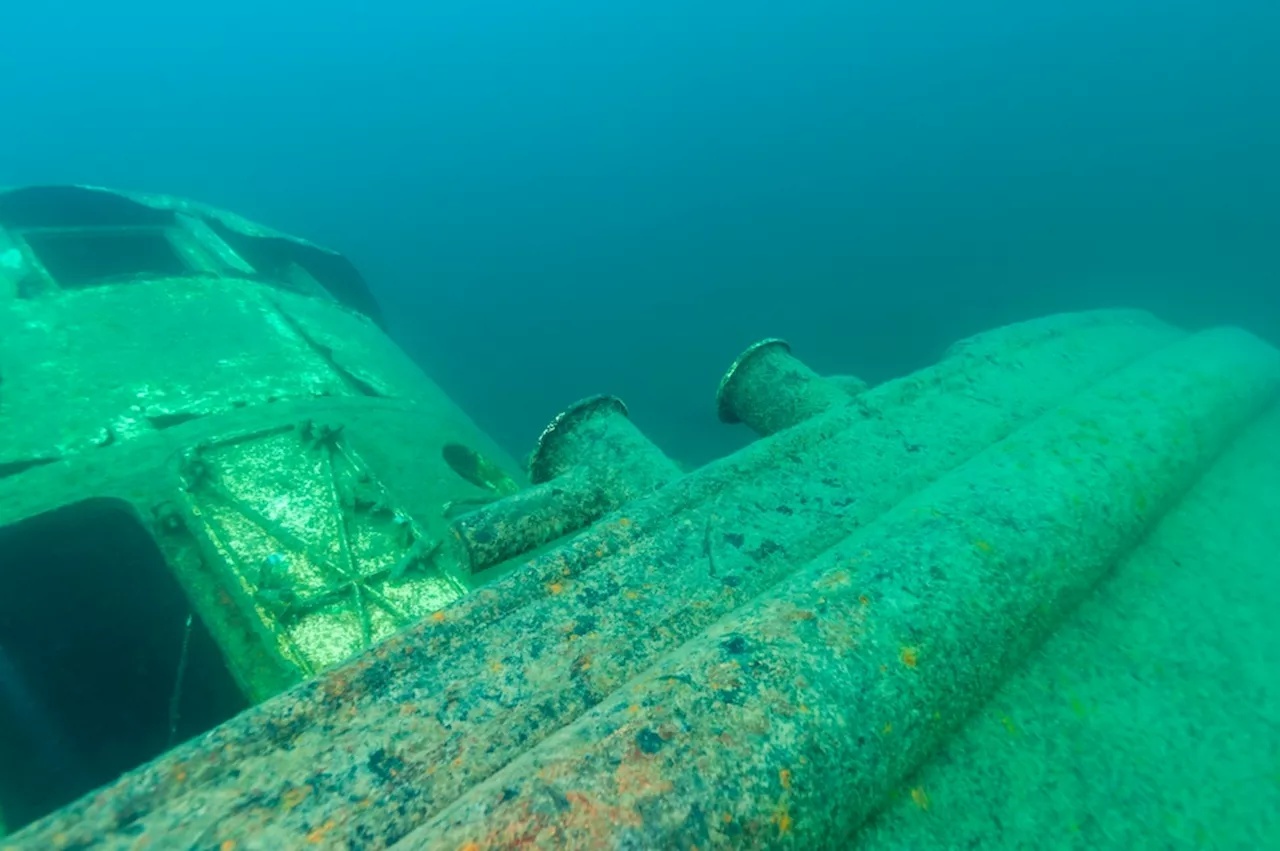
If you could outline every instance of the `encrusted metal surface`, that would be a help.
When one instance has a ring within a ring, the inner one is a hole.
[[[716,396],[719,417],[724,422],[745,424],[759,435],[767,436],[797,425],[810,418],[847,403],[851,395],[848,385],[833,382],[821,376],[790,353],[790,346],[783,341],[771,339],[756,343],[738,358],[722,380]]]
[[[209,554],[209,563],[223,566],[227,591],[283,662],[309,677],[462,596],[466,587],[429,560],[436,546],[342,439],[340,429],[308,422],[300,425],[198,446],[181,458],[182,510]]]
[[[733,361],[722,377],[717,387],[716,396],[716,405],[717,415],[721,422],[728,424],[735,424],[741,421],[732,408],[731,384],[737,379],[742,366],[761,350],[772,347],[778,347],[787,352],[791,351],[790,343],[780,338],[766,338],[751,344]]]
[[[560,463],[553,457],[556,452],[556,443],[562,435],[586,418],[611,412],[625,418],[630,414],[624,402],[616,396],[606,395],[597,395],[580,400],[556,415],[539,436],[529,457],[530,480],[535,484],[540,484],[551,480],[562,472]]]
[[[845,835],[958,723],[961,717],[1154,521],[1273,392],[1280,378],[1280,355],[1243,334],[1219,331],[1184,340],[1176,331],[1129,314],[1101,314],[1021,327],[1001,354],[961,352],[929,370],[866,392],[848,405],[681,479],[374,648],[360,658],[249,712],[18,836],[19,847],[126,848],[149,837],[183,847],[289,848],[562,847],[704,847],[699,840],[762,848],[784,841],[812,847]]]
[[[164,598],[186,633],[147,635],[145,639],[185,659],[193,627],[208,649],[209,666],[226,665],[226,689],[256,702],[342,662],[494,577],[458,564],[442,547],[456,506],[516,494],[525,484],[516,465],[377,326],[377,308],[358,273],[341,256],[193,202],[81,187],[31,187],[0,193],[0,523],[7,526],[97,500],[119,504],[160,565],[155,588],[172,581],[172,597]],[[121,746],[140,761],[155,754],[178,727],[175,715],[168,730],[152,730]],[[450,467],[448,453],[467,452],[484,481]],[[0,553],[0,577],[23,570],[24,553]],[[68,800],[23,802],[23,819]],[[58,701],[75,692],[60,682],[35,698]],[[83,613],[37,599],[73,626]],[[99,622],[112,601],[81,596]],[[169,703],[178,712],[185,667],[179,666]],[[45,679],[73,680],[76,672],[58,670]],[[38,667],[38,651],[22,661]]]

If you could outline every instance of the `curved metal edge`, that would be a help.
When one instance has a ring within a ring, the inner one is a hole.
[[[735,359],[719,382],[716,393],[716,408],[718,420],[726,424],[735,424],[742,422],[730,408],[728,398],[729,387],[745,363],[763,349],[775,346],[780,346],[787,352],[791,352],[791,345],[783,338],[765,338],[750,345]]]
[[[629,419],[629,412],[624,402],[616,396],[603,394],[585,398],[574,403],[556,415],[539,436],[529,457],[528,470],[531,483],[535,485],[544,483],[555,477],[541,468],[545,465],[544,454],[549,442],[579,421],[593,415],[605,407],[610,407],[617,413]]]

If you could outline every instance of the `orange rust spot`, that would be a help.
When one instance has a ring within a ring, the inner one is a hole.
[[[457,757],[451,763],[452,767],[456,768],[460,768],[463,764],[463,760],[461,757]]]
[[[627,590],[623,592],[624,598],[631,600],[635,600],[639,598],[640,594],[633,590]]]
[[[819,584],[825,587],[843,585],[849,583],[849,573],[844,570],[838,570],[823,578]]]
[[[182,769],[179,769],[174,772],[174,779],[179,783],[183,782],[187,779],[188,775],[186,771]]]
[[[618,520],[619,526],[624,528],[630,526],[632,521],[627,517],[623,517]]]
[[[779,835],[784,835],[790,831],[793,821],[784,807],[775,813],[772,820],[776,823],[778,827]]]
[[[312,790],[310,784],[298,787],[291,788],[284,793],[281,798],[281,802],[285,809],[288,810],[295,808],[307,798]]]
[[[504,670],[504,666],[502,662],[497,660],[495,660],[489,664],[489,670],[494,673],[499,673]]]
[[[459,847],[459,851],[481,851],[481,847],[479,843],[472,841],[466,843]]]
[[[973,546],[982,552],[989,553],[992,551],[992,546],[987,542],[983,540],[975,540]]]
[[[910,668],[916,668],[918,661],[918,657],[917,650],[912,647],[903,647],[900,652],[900,657],[903,664]]]
[[[552,595],[559,594],[563,591],[563,585],[558,582],[552,582],[547,585],[547,589]]]
[[[432,620],[437,623],[441,623],[444,622],[446,617],[444,612],[442,610],[438,610],[433,612],[431,616]]]
[[[323,824],[309,833],[306,838],[309,844],[318,844],[324,841],[325,835],[331,831],[337,824],[334,819],[329,819]]]
[[[779,781],[784,790],[789,790],[791,787],[791,770],[784,768],[779,771]]]
[[[673,787],[670,781],[660,776],[653,776],[648,764],[640,761],[623,761],[615,770],[614,776],[617,792],[621,796],[646,797],[670,791]]]
[[[634,713],[639,712],[640,708],[639,704],[634,704],[634,703],[629,706],[627,711],[630,713]]]
[[[859,596],[858,599],[859,603],[863,606],[868,606],[871,602],[868,596],[864,594]]]
[[[722,818],[723,822],[727,824],[733,822],[733,815],[728,812],[724,812]]]
[[[219,851],[233,851],[236,847],[236,841],[228,839],[222,842],[219,847]]]
[[[599,558],[604,556],[605,552],[603,548],[599,548],[594,551],[595,557]]]
[[[400,716],[408,716],[416,713],[417,709],[416,705],[412,703],[406,703],[401,705],[399,712]]]
[[[923,810],[928,810],[930,806],[930,800],[925,790],[920,785],[911,789],[911,797],[916,806]]]

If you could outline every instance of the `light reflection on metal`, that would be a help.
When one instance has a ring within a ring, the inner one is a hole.
[[[281,661],[309,677],[465,594],[466,586],[432,560],[438,546],[394,500],[361,458],[344,442],[340,428],[308,423],[198,446],[182,456],[183,507],[213,564],[221,565],[226,589]]]

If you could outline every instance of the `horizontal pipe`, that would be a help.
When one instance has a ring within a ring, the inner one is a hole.
[[[529,470],[534,487],[491,503],[456,520],[450,527],[462,559],[473,573],[531,551],[589,525],[631,501],[647,495],[683,475],[678,466],[661,452],[630,420],[625,405],[614,396],[594,396],[576,403],[557,416],[541,435],[530,459]]]
[[[983,346],[869,390],[852,403],[697,470],[472,593],[350,663],[246,712],[199,740],[184,745],[27,830],[22,848],[55,848],[77,843],[183,842],[214,846],[231,841],[242,851],[328,843],[393,842],[545,739],[615,694],[718,620],[770,589],[822,552],[1012,432],[1128,364],[1185,338],[1185,334],[1138,311],[1100,311],[1042,318],[987,335]]]
[[[722,620],[470,791],[396,846],[402,850],[461,847],[516,848],[524,836],[553,836],[560,848],[629,847],[841,847],[894,786],[915,769],[1171,506],[1237,433],[1273,399],[1280,384],[1280,353],[1240,330],[1208,331],[1155,354],[1081,394],[982,454],[806,566],[802,572]]]

